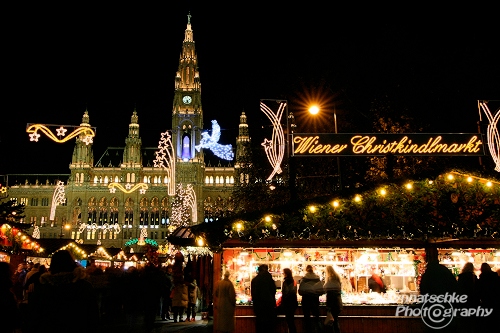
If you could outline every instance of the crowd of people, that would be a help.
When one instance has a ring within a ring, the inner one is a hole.
[[[139,267],[131,266],[126,269],[109,267],[104,270],[92,264],[84,268],[76,262],[68,250],[59,250],[52,255],[50,267],[37,263],[20,263],[14,271],[9,263],[0,262],[1,304],[0,313],[5,314],[8,320],[2,320],[2,329],[6,327],[6,332],[27,333],[40,331],[40,322],[44,323],[43,328],[51,332],[110,332],[115,327],[120,327],[119,331],[144,333],[151,332],[158,317],[167,323],[182,321],[194,321],[196,313],[200,311],[201,292],[195,279],[188,276],[179,279],[173,275],[174,265],[160,266],[149,264]]]
[[[432,323],[443,323],[438,325],[428,324],[425,328],[430,332],[436,331],[443,332],[455,332],[471,333],[487,331],[491,328],[497,326],[498,317],[500,313],[500,272],[494,272],[489,264],[484,262],[480,266],[480,271],[479,278],[476,274],[474,264],[470,262],[465,263],[460,274],[456,278],[450,270],[445,266],[439,263],[438,251],[436,247],[430,247],[426,249],[426,260],[427,264],[425,272],[422,275],[420,285],[420,293],[423,295],[436,295],[436,296],[456,293],[460,295],[465,295],[465,302],[457,303],[452,303],[450,306],[457,310],[468,309],[487,309],[493,311],[488,316],[480,317],[474,314],[472,315],[465,311],[458,311],[456,316],[446,317],[444,312],[441,317],[432,318]],[[431,301],[427,306],[431,308],[434,304]],[[437,297],[433,299],[440,301]],[[441,306],[444,304],[437,304]]]
[[[253,309],[255,316],[255,331],[259,333],[276,332],[277,314],[284,313],[289,333],[297,333],[297,328],[295,322],[295,313],[299,305],[297,294],[302,295],[302,308],[304,316],[303,323],[304,332],[311,333],[315,332],[340,333],[339,316],[343,308],[343,304],[341,295],[342,285],[341,279],[332,266],[326,266],[324,282],[315,272],[312,265],[307,265],[305,274],[300,280],[300,284],[295,280],[289,268],[283,269],[283,279],[281,283],[281,299],[277,302],[275,297],[277,289],[276,283],[271,275],[267,264],[261,264],[257,269],[257,274],[251,281],[251,293]],[[214,305],[218,315],[215,325],[215,331],[227,333],[235,331],[235,309],[236,305],[235,288],[229,278],[231,273],[227,270],[224,274],[224,279],[219,282],[215,290]],[[320,304],[319,297],[326,293],[326,306],[330,319],[324,322],[320,322]]]
[[[13,273],[8,263],[0,262],[0,311],[8,320],[3,321],[2,325],[6,332],[27,333],[39,331],[39,323],[44,322],[44,328],[51,332],[109,332],[109,327],[118,322],[126,322],[125,331],[143,333],[151,332],[158,315],[165,322],[193,322],[199,309],[201,294],[196,281],[191,274],[185,275],[182,266],[184,259],[180,252],[176,253],[175,264],[166,266],[145,265],[139,268],[132,266],[125,270],[109,266],[105,271],[93,264],[85,268],[76,263],[69,250],[59,250],[52,256],[50,267],[37,263],[19,264]],[[297,294],[301,296],[303,319],[302,326],[305,332],[330,332],[340,333],[339,315],[343,309],[341,292],[344,288],[342,279],[332,266],[326,266],[323,281],[310,264],[306,266],[304,275],[297,279],[289,268],[283,269],[283,279],[278,287],[265,264],[258,266],[257,274],[251,281],[251,295],[255,317],[256,333],[275,332],[278,313],[284,314],[289,333],[297,333],[295,314],[299,304]],[[456,305],[463,308],[483,308],[492,309],[493,313],[485,319],[472,316],[458,316],[445,327],[439,327],[440,332],[478,332],[493,325],[500,312],[500,274],[493,271],[488,263],[482,263],[477,277],[473,263],[466,263],[456,279],[449,269],[439,263],[436,249],[429,248],[426,254],[427,267],[420,280],[420,293],[424,295],[439,295],[456,293],[467,296],[466,302]],[[226,271],[214,291],[214,305],[218,315],[214,326],[217,332],[235,332],[236,295],[234,286],[229,278],[231,273]],[[374,292],[386,292],[386,286],[373,271],[370,283]],[[320,320],[320,296],[326,294],[327,320]],[[275,297],[277,288],[281,288],[281,299],[277,303]]]

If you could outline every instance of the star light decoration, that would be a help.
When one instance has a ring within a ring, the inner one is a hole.
[[[278,109],[276,113],[264,103],[261,100],[260,105],[261,112],[264,112],[271,122],[273,127],[273,130],[271,140],[265,138],[264,142],[261,144],[264,148],[267,157],[273,169],[273,170],[266,180],[270,181],[277,174],[282,174],[281,164],[283,160],[285,149],[285,138],[281,121],[286,106],[286,102],[280,102]]]
[[[55,214],[57,205],[62,204],[66,202],[64,184],[64,182],[60,181],[58,181],[53,194],[50,215],[50,221],[54,221],[55,217]]]
[[[483,101],[484,102],[479,102],[479,106],[487,116],[489,123],[487,127],[487,139],[489,150],[494,161],[496,166],[494,170],[500,172],[500,135],[498,129],[498,122],[500,118],[500,107],[494,115],[492,113],[489,109],[487,103]],[[481,115],[480,118],[481,121]]]
[[[108,184],[108,187],[110,191],[110,193],[116,193],[116,189],[118,189],[125,193],[129,194],[133,192],[138,189],[140,194],[145,194],[147,189],[148,189],[148,185],[144,183],[137,183],[133,185],[129,183],[127,183],[124,188],[120,183],[114,182]]]
[[[203,148],[207,148],[211,150],[215,155],[225,160],[233,160],[234,156],[233,150],[231,144],[223,145],[218,143],[221,135],[220,130],[220,126],[216,120],[212,120],[212,133],[211,137],[207,132],[201,132],[202,138],[199,143],[201,144],[194,146],[198,152]]]
[[[84,135],[83,141],[88,145],[92,143],[95,136],[95,130],[88,126],[81,126],[59,125],[35,124],[28,124],[27,127],[26,132],[29,133],[30,141],[38,142],[38,139],[42,136],[38,133],[41,132],[54,141],[58,143],[63,143],[72,139],[82,134]],[[71,128],[74,129],[70,134],[66,136],[67,128]],[[56,134],[49,127],[55,127],[60,126],[55,130]]]
[[[180,182],[177,186],[177,194],[175,199],[172,205],[171,227],[174,228],[187,225],[190,217],[193,223],[197,223],[197,213],[196,194],[194,191],[193,184],[188,184],[185,189]]]
[[[156,158],[154,161],[154,167],[166,168],[169,181],[168,182],[168,195],[172,196],[175,195],[175,162],[174,158],[175,154],[173,145],[171,140],[171,136],[168,131],[161,134],[161,138],[159,142],[158,148],[159,150],[155,152]]]

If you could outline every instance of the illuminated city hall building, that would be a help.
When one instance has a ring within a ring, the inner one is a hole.
[[[148,238],[160,244],[179,226],[210,222],[223,210],[231,209],[231,194],[240,176],[236,175],[238,162],[245,145],[250,141],[245,113],[241,114],[236,147],[218,144],[219,127],[216,121],[212,121],[212,134],[204,133],[204,123],[201,96],[201,84],[189,14],[178,70],[175,76],[175,88],[172,113],[172,130],[157,134],[160,139],[159,147],[146,148],[141,145],[139,114],[135,109],[132,113],[124,148],[109,148],[99,160],[95,163],[92,148],[93,140],[89,140],[88,134],[91,129],[90,112],[85,111],[79,129],[83,129],[76,139],[70,166],[70,175],[7,175],[8,197],[26,205],[24,222],[33,225],[27,231],[31,236],[36,228],[40,238],[72,238],[81,242],[119,248],[132,239]],[[220,158],[216,166],[205,163],[205,149],[210,149]],[[98,136],[92,139],[98,140],[103,139]]]

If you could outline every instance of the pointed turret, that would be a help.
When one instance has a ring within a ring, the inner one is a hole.
[[[93,160],[94,158],[92,148],[92,143],[88,141],[86,137],[88,135],[83,131],[76,139],[76,143],[73,152],[72,158],[72,162],[69,169],[80,168],[88,168],[93,166]],[[80,127],[88,127],[90,128],[88,111],[86,110],[84,113]]]
[[[135,108],[131,117],[131,122],[129,125],[129,132],[128,136],[125,141],[126,145],[123,155],[123,162],[122,167],[126,167],[139,168],[142,166],[142,161],[141,150],[142,142],[139,136],[139,130],[138,117]]]

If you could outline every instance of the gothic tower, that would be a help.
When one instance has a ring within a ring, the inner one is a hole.
[[[191,27],[191,15],[189,14],[177,72],[175,78],[175,85],[172,115],[172,143],[174,147],[176,159],[176,184],[182,184],[182,186],[192,185],[196,195],[197,209],[199,218],[203,216],[202,191],[205,169],[203,154],[202,150],[198,151],[194,148],[200,141],[203,128],[203,114],[201,100],[201,87],[197,57],[195,50],[195,44]]]
[[[77,182],[80,183],[84,182],[84,179],[89,177],[89,170],[93,167],[94,159],[92,147],[92,143],[87,140],[85,133],[81,133],[76,139],[76,143],[74,148],[72,157],[72,161],[70,165],[70,169],[72,174],[72,179]],[[86,127],[90,128],[88,111],[85,111],[82,120],[81,127]]]
[[[142,144],[141,139],[139,135],[139,131],[138,116],[135,109],[131,118],[131,122],[129,125],[129,132],[127,137],[125,141],[126,144],[123,155],[123,161],[122,168],[134,168],[139,169],[142,167],[141,152],[141,148]]]

